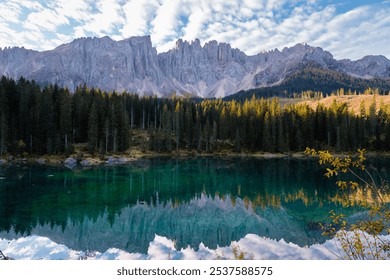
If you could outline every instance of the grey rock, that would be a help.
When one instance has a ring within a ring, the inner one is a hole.
[[[91,159],[83,159],[80,163],[82,166],[87,167],[91,166],[95,166],[101,163],[99,160]]]
[[[42,158],[40,158],[36,160],[37,163],[42,165],[45,164],[46,164],[46,159]]]
[[[80,162],[81,165],[87,167],[85,166],[90,166],[93,164],[87,159],[85,159]]]
[[[74,158],[70,157],[68,158],[64,161],[64,164],[69,167],[73,167],[77,165],[77,160]]]
[[[111,165],[120,165],[125,164],[129,162],[129,159],[122,157],[118,157],[120,158],[110,156],[106,161],[106,164]]]

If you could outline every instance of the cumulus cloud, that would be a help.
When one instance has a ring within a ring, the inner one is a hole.
[[[35,30],[33,31],[47,30],[53,32],[57,30],[58,26],[65,24],[69,24],[69,20],[62,14],[58,14],[56,11],[52,11],[47,9],[41,11],[35,12],[29,14],[24,25],[25,29]]]
[[[75,22],[81,22],[88,18],[87,1],[63,0],[59,0],[47,2],[43,1],[19,0],[11,0],[4,3],[0,3],[0,47],[11,46],[22,46],[33,49],[42,50],[54,48],[58,45],[71,40],[74,36],[73,27],[70,26]],[[68,31],[63,33],[64,29]],[[4,12],[5,16],[1,16]]]
[[[183,20],[185,16],[182,9],[183,8],[181,0],[172,0],[168,1],[163,1],[161,5],[157,8],[156,16],[151,24],[152,26],[151,35],[153,39],[157,42],[162,43],[168,43],[172,42],[173,38],[177,39],[177,38],[181,37],[181,29],[183,26]]]
[[[21,9],[19,5],[15,2],[3,2],[5,3],[0,3],[0,20],[1,22],[6,24],[9,23],[15,23],[19,22],[18,18],[19,18],[21,11]]]
[[[212,15],[212,12],[208,4],[208,1],[202,1],[190,2],[191,4],[188,9],[190,10],[188,18],[188,24],[184,27],[183,32],[183,39],[187,40],[191,40],[195,38],[205,39],[202,34],[205,28],[206,24],[210,19]],[[196,6],[196,2],[199,4]]]
[[[390,38],[390,1],[374,1],[364,6],[359,6],[356,2],[354,8],[339,10],[339,4],[330,5],[330,1],[320,0],[216,0],[212,1],[202,0],[57,0],[50,1],[35,0],[10,0],[0,3],[0,47],[17,45],[41,50],[54,47],[78,37],[93,36],[101,37],[108,35],[115,39],[122,39],[134,36],[151,35],[153,43],[160,53],[174,47],[176,40],[180,38],[189,41],[199,38],[202,43],[212,40],[227,42],[249,54],[255,54],[261,51],[293,45],[305,42],[329,50],[338,58],[358,58],[367,54],[382,54],[390,57]]]
[[[126,21],[123,26],[121,30],[121,34],[126,37],[134,36],[138,36],[142,35],[149,34],[151,28],[150,23],[153,19],[155,17],[156,11],[159,5],[158,1],[148,0],[132,0],[123,5],[123,10],[125,15]]]
[[[90,34],[97,36],[102,36],[109,35],[115,32],[118,26],[119,26],[125,22],[122,7],[117,0],[98,0],[93,6],[96,10],[88,10],[93,13],[87,19],[85,23],[80,25],[75,28],[75,33],[76,37],[80,37],[87,36]]]
[[[78,23],[82,23],[90,18],[89,5],[87,1],[77,0],[57,0],[51,2],[52,7],[49,7],[53,9],[59,14],[65,16],[70,20],[74,20],[78,22]]]
[[[364,6],[336,16],[329,20],[325,25],[325,31],[317,39],[313,40],[313,44],[320,45],[333,53],[338,58],[344,58],[346,57],[355,59],[360,58],[364,55],[373,54],[383,54],[390,58],[390,37],[387,35],[390,34],[390,6],[384,2],[383,4],[372,6]]]

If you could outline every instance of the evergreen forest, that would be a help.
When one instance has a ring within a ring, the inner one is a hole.
[[[278,98],[259,98],[254,95],[244,100],[198,100],[173,96],[169,98],[159,98],[152,96],[141,97],[136,94],[126,93],[107,92],[81,85],[72,93],[67,89],[52,84],[42,88],[34,82],[21,78],[16,81],[3,76],[0,81],[0,155],[14,155],[71,154],[76,144],[84,143],[91,154],[122,153],[132,146],[132,137],[138,133],[146,134],[144,148],[156,152],[169,152],[182,149],[210,153],[228,150],[236,152],[275,152],[284,153],[304,150],[308,146],[317,149],[330,149],[336,151],[354,151],[359,148],[380,151],[390,151],[390,109],[373,98],[371,104],[361,104],[359,112],[350,111],[346,104],[334,102],[329,108],[319,104],[315,110],[304,104],[291,103],[282,107]],[[300,96],[310,96],[310,92],[302,92]],[[319,98],[322,94],[316,92],[313,96]]]

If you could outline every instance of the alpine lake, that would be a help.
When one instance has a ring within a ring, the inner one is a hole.
[[[226,246],[250,233],[277,240],[283,239],[301,246],[325,242],[320,224],[330,223],[329,212],[344,213],[350,221],[364,211],[356,207],[347,207],[343,195],[336,185],[337,178],[328,179],[324,177],[324,167],[319,166],[317,159],[277,158],[266,159],[244,158],[222,158],[203,157],[190,159],[157,158],[137,160],[123,166],[103,166],[71,169],[61,166],[21,165],[0,165],[0,238],[12,239],[32,235],[44,236],[75,250],[94,250],[103,252],[110,248],[116,248],[130,252],[145,253],[156,234],[176,241],[176,248],[197,247],[202,243],[210,248]],[[386,179],[390,176],[390,159],[376,158],[367,164],[377,167],[375,173]]]

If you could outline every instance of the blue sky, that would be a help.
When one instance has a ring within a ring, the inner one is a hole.
[[[323,48],[333,53],[336,58],[358,59],[368,54],[381,54],[390,58],[390,0],[371,1],[367,0],[349,0],[345,1],[321,0],[172,0],[55,0],[48,1],[33,0],[0,0],[0,47],[13,46],[23,46],[29,49],[48,50],[79,37],[98,37],[109,36],[118,41],[132,36],[151,35],[153,44],[160,53],[174,47],[179,38],[189,41],[199,38],[203,44],[211,40],[230,43],[232,47],[239,48],[249,55],[276,48],[280,49],[300,43],[306,43]]]

